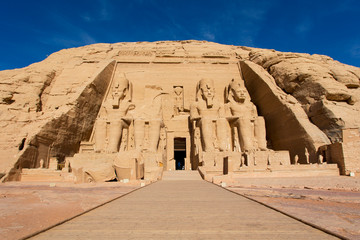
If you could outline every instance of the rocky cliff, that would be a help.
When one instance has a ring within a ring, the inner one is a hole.
[[[260,115],[268,114],[267,127],[270,134],[276,131],[268,124],[275,116],[274,111],[289,105],[297,105],[288,109],[285,115],[276,115],[276,122],[290,118],[296,121],[294,128],[302,128],[298,136],[306,136],[310,142],[316,142],[315,147],[337,141],[341,141],[341,128],[358,128],[360,124],[359,84],[360,76],[360,68],[342,64],[326,56],[295,53],[286,53],[270,50],[236,46],[231,46],[199,41],[178,41],[176,42],[148,42],[103,44],[97,44],[76,48],[62,50],[51,55],[43,61],[21,69],[0,71],[0,125],[1,129],[0,152],[0,177],[7,180],[16,179],[19,169],[38,167],[38,159],[52,156],[61,159],[65,156],[70,156],[77,152],[80,141],[88,139],[112,73],[117,61],[131,62],[154,61],[159,58],[166,58],[170,61],[178,59],[190,63],[195,59],[211,59],[232,58],[242,62],[242,68],[249,68],[248,77],[261,75],[260,70],[266,72],[266,77],[273,86],[268,88],[271,92],[278,91],[274,96],[278,99],[284,99],[272,106],[272,112],[262,104],[256,85],[248,81],[254,96]],[[279,142],[278,148],[287,148],[281,142],[290,142],[291,136],[279,135],[278,140],[273,140]]]

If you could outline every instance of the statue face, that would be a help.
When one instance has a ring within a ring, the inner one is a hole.
[[[122,84],[124,85],[120,85],[119,88],[119,95],[120,99],[123,99],[126,95],[127,89],[128,87],[126,83],[126,85]]]
[[[121,81],[116,84],[115,85],[113,89],[113,95],[119,97],[121,99],[125,98],[127,91],[129,82],[125,79],[122,79]]]
[[[215,90],[212,81],[208,80],[202,81],[200,87],[202,95],[205,100],[209,99],[213,99],[215,95]]]
[[[246,98],[246,89],[240,86],[242,85],[238,82],[233,82],[231,85],[231,90],[233,94],[234,100],[238,102],[244,102]]]

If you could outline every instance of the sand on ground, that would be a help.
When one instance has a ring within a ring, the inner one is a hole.
[[[336,177],[306,177],[284,178],[245,178],[232,183],[226,187],[230,190],[265,204],[292,216],[330,231],[350,239],[360,239],[360,177],[355,177],[340,176]]]
[[[65,220],[73,217],[95,207],[113,199],[128,193],[140,187],[140,183],[138,182],[124,184],[120,183],[75,184],[71,183],[40,183],[8,182],[0,184],[0,239],[19,239],[47,228]]]

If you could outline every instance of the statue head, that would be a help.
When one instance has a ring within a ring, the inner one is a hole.
[[[238,80],[232,79],[228,86],[226,90],[226,100],[229,101],[229,97],[232,96],[235,101],[238,102],[242,103],[245,102],[246,98],[246,91],[245,87],[242,86],[240,81]]]
[[[198,84],[197,89],[197,98],[199,98],[201,96],[204,100],[208,102],[212,101],[215,95],[215,92],[214,83],[212,79],[201,79]]]
[[[215,92],[214,83],[212,79],[201,79],[198,83],[196,90],[196,99],[197,101],[202,98],[206,103],[208,108],[212,107],[213,105],[213,101],[215,94]]]
[[[114,83],[113,89],[112,93],[113,97],[117,97],[121,100],[125,98],[129,89],[129,82],[125,77],[121,77],[119,80]]]
[[[118,108],[120,103],[120,101],[124,100],[126,96],[131,101],[132,95],[131,97],[132,93],[131,88],[132,90],[131,84],[124,74],[122,76],[113,83],[111,95],[112,95],[112,104],[114,108]]]

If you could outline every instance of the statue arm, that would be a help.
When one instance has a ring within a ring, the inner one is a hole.
[[[224,115],[226,118],[232,116],[231,109],[229,105],[229,104],[230,103],[224,105]]]
[[[161,117],[162,105],[162,96],[160,95],[154,98],[152,103],[153,109],[154,112],[152,112],[153,116],[157,118],[160,118]]]
[[[135,109],[135,104],[129,101],[128,101],[126,102],[125,102],[120,105],[120,109],[125,112],[125,114],[126,116],[128,112]]]
[[[251,113],[253,118],[256,119],[258,115],[256,106],[253,104],[252,105],[252,112]]]
[[[219,112],[218,110],[219,116],[220,118],[225,117],[226,117],[225,113],[225,109],[224,105],[221,104],[219,107]]]
[[[224,109],[225,115],[224,115],[226,119],[230,122],[234,121],[238,119],[238,117],[232,115],[231,110],[231,106],[230,104],[232,103],[229,103],[224,105]]]
[[[133,119],[133,116],[128,112],[135,109],[135,104],[134,104],[130,102],[126,102],[124,107],[125,109],[125,115],[121,117],[121,120],[125,121],[126,124],[130,124]]]
[[[200,114],[199,116],[198,108],[196,103],[192,103],[194,104],[191,104],[190,109],[190,119],[191,121],[195,121],[200,119]]]

